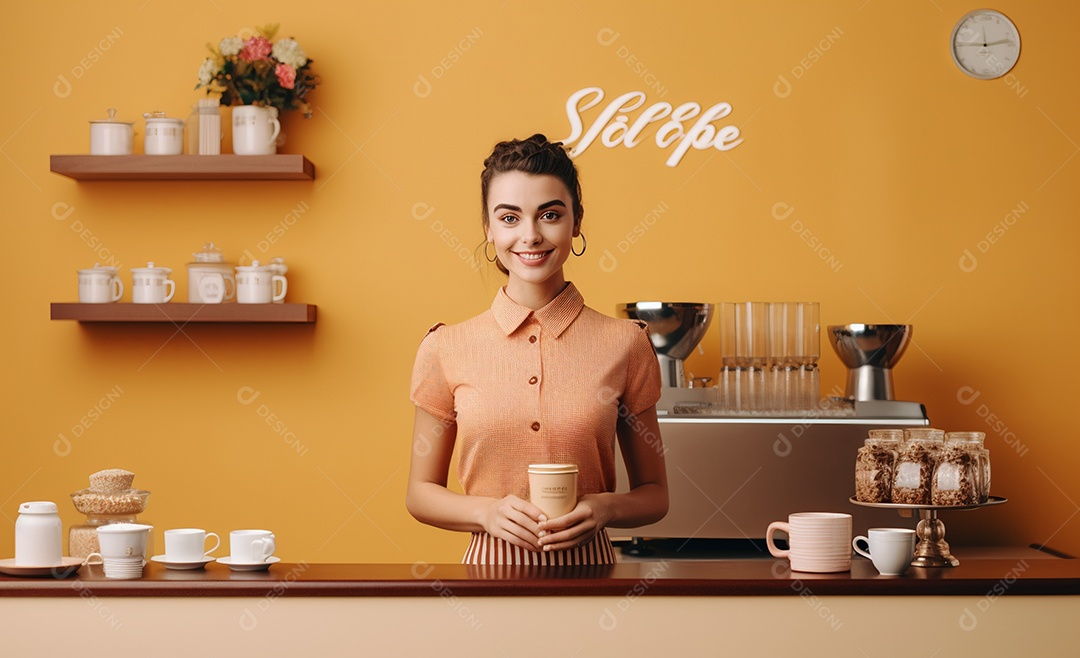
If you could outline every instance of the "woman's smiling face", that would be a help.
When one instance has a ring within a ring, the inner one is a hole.
[[[491,181],[488,194],[488,216],[487,239],[494,244],[498,258],[507,269],[513,285],[515,277],[521,283],[561,288],[564,283],[562,268],[570,254],[572,241],[578,234],[570,192],[559,178],[549,175],[535,175],[517,171],[497,174]]]

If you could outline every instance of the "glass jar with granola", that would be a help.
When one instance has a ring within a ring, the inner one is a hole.
[[[910,428],[904,430],[904,436],[897,459],[891,494],[891,502],[912,505],[931,505],[932,493],[932,483],[934,468],[943,445],[944,433],[941,429],[927,428]]]
[[[956,436],[964,433],[950,433],[946,439],[934,472],[932,487],[932,504],[958,506],[978,504],[979,499],[980,456],[978,445],[964,437]]]
[[[958,448],[965,447],[974,455],[973,459],[975,471],[975,493],[973,502],[956,503],[959,505],[972,505],[985,502],[990,498],[990,453],[984,444],[986,437],[986,432],[947,432],[945,436],[945,448],[947,452],[950,446]],[[953,473],[950,468],[946,468],[942,477],[951,480]]]
[[[869,431],[869,436],[857,453],[855,473],[855,482],[856,500],[861,502],[880,503],[891,503],[891,492],[896,461],[903,434],[902,430],[876,429]]]

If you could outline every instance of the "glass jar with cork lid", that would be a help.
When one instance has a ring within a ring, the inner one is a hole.
[[[117,523],[136,523],[138,517],[145,509],[150,492],[132,487],[134,474],[120,469],[108,469],[94,474],[90,478],[91,487],[71,493],[73,504],[79,512],[86,515],[86,522],[70,527],[68,556],[75,557],[85,557],[100,550],[97,529],[102,525]],[[147,555],[152,555],[152,547],[148,544]]]

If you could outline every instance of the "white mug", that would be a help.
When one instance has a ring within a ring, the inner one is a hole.
[[[284,276],[272,274],[270,266],[261,266],[256,259],[251,266],[236,266],[236,298],[238,303],[253,304],[260,304],[276,302],[284,300],[287,290],[287,281]]]
[[[791,571],[827,573],[850,571],[852,533],[851,528],[852,518],[850,514],[823,512],[804,512],[790,514],[788,522],[774,522],[769,525],[766,534],[767,548],[774,557],[790,559]],[[773,538],[776,531],[787,532],[789,549],[784,551],[776,547]]]
[[[155,267],[153,262],[149,262],[146,268],[132,268],[132,303],[162,304],[171,300],[175,292],[175,282],[168,278],[172,269],[164,267]]]
[[[119,301],[123,294],[124,287],[116,268],[110,267],[102,267],[96,264],[93,268],[78,270],[78,294],[80,303],[111,303]]]
[[[170,562],[197,562],[202,560],[220,546],[220,537],[215,533],[195,528],[167,529],[164,534],[165,546],[165,559]],[[214,545],[208,549],[205,548],[207,538],[214,538]]]
[[[899,528],[872,528],[868,530],[868,536],[858,536],[853,539],[852,545],[856,553],[871,560],[875,567],[881,575],[897,576],[902,575],[910,565],[914,555],[916,533],[913,529]],[[868,550],[864,550],[860,547],[860,543],[866,544]]]
[[[277,108],[248,105],[233,106],[232,113],[232,130],[233,152],[237,155],[270,155],[276,153],[277,141],[280,131]]]
[[[235,530],[230,533],[230,560],[237,564],[253,564],[265,562],[272,556],[276,549],[275,536],[269,530],[247,530]]]

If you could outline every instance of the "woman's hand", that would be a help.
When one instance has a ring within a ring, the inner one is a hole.
[[[509,495],[501,499],[492,501],[483,513],[482,522],[485,531],[490,535],[504,540],[523,549],[535,552],[540,550],[539,539],[539,523],[545,518],[541,510],[530,502],[513,495]]]
[[[582,497],[572,511],[560,517],[538,523],[539,545],[543,551],[563,550],[588,543],[605,527],[610,519],[609,507],[605,502],[607,497],[603,494],[590,494]]]

